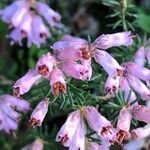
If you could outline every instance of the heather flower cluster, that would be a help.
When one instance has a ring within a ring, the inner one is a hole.
[[[107,115],[96,105],[91,106],[88,104],[74,107],[72,111],[68,116],[66,121],[58,132],[55,140],[71,150],[109,150],[111,145],[118,144],[123,145],[125,140],[134,140],[136,141],[148,137],[150,134],[150,107],[148,106],[150,102],[150,69],[146,66],[150,65],[150,40],[147,40],[137,51],[131,61],[126,62],[119,64],[115,58],[105,50],[114,47],[118,47],[122,46],[130,48],[133,43],[133,36],[130,31],[111,34],[104,34],[98,37],[95,41],[91,43],[87,40],[69,35],[65,35],[59,40],[52,44],[50,47],[52,51],[47,52],[40,57],[33,68],[29,69],[27,73],[15,82],[12,87],[13,89],[13,96],[8,94],[0,96],[0,131],[2,130],[8,133],[14,132],[18,127],[21,116],[21,112],[27,112],[30,108],[30,103],[23,99],[28,92],[35,86],[44,80],[48,80],[50,87],[49,93],[52,93],[55,98],[62,94],[67,95],[68,93],[68,89],[67,84],[70,83],[70,79],[86,81],[90,81],[93,75],[93,62],[97,63],[107,75],[107,78],[104,84],[104,94],[109,95],[109,98],[115,99],[117,94],[121,92],[124,102],[117,111],[118,117],[114,120],[109,120]],[[9,24],[12,31],[8,36],[12,40],[11,44],[18,43],[22,46],[22,41],[25,37],[27,40],[27,44],[30,48],[34,44],[40,47],[51,35],[45,22],[52,27],[60,27],[61,16],[56,12],[50,8],[47,4],[33,0],[18,0],[0,11],[0,16],[3,21]],[[48,95],[40,101],[34,109],[29,119],[30,126],[33,127],[41,126],[48,112],[50,106],[53,102]],[[44,141],[38,137],[34,142],[26,146],[21,150],[34,149],[42,150],[44,145]],[[132,128],[132,119],[144,123],[143,127]],[[137,101],[139,97],[142,102]]]
[[[44,22],[46,21],[49,26],[54,27],[61,27],[61,26],[60,22],[61,18],[60,14],[56,12],[52,9],[46,4],[42,2],[40,2],[33,0],[17,0],[2,10],[0,12],[0,16],[2,20],[8,24],[9,24],[9,28],[12,30],[10,34],[7,37],[11,39],[11,45],[15,44],[13,43],[18,43],[21,45],[22,45],[22,41],[25,37],[27,39],[27,43],[28,47],[31,47],[33,43],[39,47],[40,47],[40,45],[45,43],[47,38],[49,38],[51,35],[48,27]]]
[[[2,130],[8,133],[9,133],[17,129],[19,121],[21,117],[21,114],[18,112],[26,112],[28,111],[30,107],[29,103],[25,100],[17,98],[8,94],[4,95],[1,95],[0,98],[0,131]]]

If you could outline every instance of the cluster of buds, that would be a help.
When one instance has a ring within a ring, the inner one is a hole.
[[[119,114],[117,126],[117,142],[121,144],[124,140],[131,139],[139,139],[147,137],[150,135],[150,130],[149,125],[147,125],[144,127],[139,128],[135,129],[133,129],[130,133],[130,127],[132,118],[133,118],[139,121],[149,124],[150,122],[150,117],[149,119],[150,113],[150,108],[146,107],[147,106],[137,104],[132,107],[130,106],[124,106],[121,110]]]
[[[87,130],[85,124],[84,119],[86,119],[90,128],[97,132],[97,133],[101,139],[105,144],[105,142],[109,143],[109,140],[113,141],[115,135],[111,123],[103,116],[92,106],[89,106],[81,108],[81,110],[77,110],[69,114],[67,120],[58,133],[56,137],[56,141],[60,142],[62,144],[66,147],[69,147],[70,150],[78,150],[76,149],[84,150],[85,148],[90,150],[93,146],[94,147],[100,148],[101,146],[106,148],[107,150],[107,146],[103,145],[96,145],[96,143],[89,143],[85,136],[87,132]]]
[[[66,91],[66,86],[65,77],[62,71],[62,70],[57,67],[57,63],[58,63],[54,56],[53,57],[50,53],[46,53],[48,54],[43,55],[38,61],[35,68],[31,69],[21,78],[16,81],[13,86],[14,95],[18,97],[22,97],[20,96],[26,93],[30,90],[33,85],[37,84],[44,78],[50,81],[50,86],[51,84],[53,94],[56,96],[60,95],[59,94],[59,92],[61,92],[65,93]]]
[[[62,24],[60,24],[61,17],[58,13],[53,10],[46,4],[42,2],[38,2],[34,0],[17,0],[7,7],[0,11],[0,16],[3,21],[9,24],[9,26],[12,30],[12,32],[7,36],[12,40],[11,44],[18,43],[21,45],[22,45],[22,40],[25,38],[27,38],[28,47],[31,47],[33,43],[39,47],[40,47],[41,44],[45,43],[45,40],[49,37],[51,36],[49,29],[44,23],[45,20],[51,27],[58,27]]]
[[[129,94],[130,96],[129,101],[131,102],[135,100],[136,98],[135,91],[140,94],[141,98],[144,100],[149,100],[150,98],[150,90],[148,84],[150,81],[150,71],[148,68],[144,67],[145,57],[145,51],[144,47],[141,47],[136,53],[133,62],[127,62],[123,64],[122,65],[123,71],[122,75],[118,78],[112,78],[108,77],[105,86],[110,91],[106,90],[112,95],[116,92],[117,94],[118,90],[120,90],[124,92],[124,99],[127,100]],[[116,89],[115,92],[111,92],[115,90],[113,89]],[[143,83],[146,82],[147,84],[147,85]],[[148,52],[148,49],[147,50]],[[150,52],[150,49],[149,50]]]
[[[115,46],[120,46],[122,45],[127,46],[132,44],[132,38],[130,34],[130,32],[123,32],[121,33],[109,34],[103,35],[99,37],[91,44],[86,41],[86,40],[79,38],[66,35],[59,41],[55,43],[50,47],[54,50],[54,54],[52,56],[49,51],[48,53],[43,55],[38,61],[35,68],[28,71],[28,73],[16,82],[13,87],[14,89],[14,94],[17,96],[21,95],[29,91],[29,90],[33,85],[39,81],[41,77],[43,77],[49,80],[50,80],[50,84],[54,95],[58,96],[60,91],[61,92],[65,93],[66,92],[66,88],[65,75],[68,77],[72,77],[79,80],[90,80],[92,75],[92,71],[91,60],[93,56],[97,62],[103,67],[108,74],[109,74],[110,78],[116,78],[121,76],[123,71],[122,72],[123,69],[111,55],[105,51],[104,50],[108,48]],[[114,41],[114,39],[121,39],[118,41]],[[99,49],[103,49],[103,50],[99,50]]]
[[[150,129],[148,125],[142,128],[133,129],[130,133],[130,126],[132,118],[132,117],[140,121],[142,121],[146,123],[150,123],[149,114],[150,116],[150,109],[144,106],[138,105],[139,106],[129,107],[123,107],[120,112],[119,114],[118,121],[116,127],[113,127],[110,121],[108,120],[97,111],[93,106],[89,106],[83,107],[79,110],[77,110],[69,114],[67,120],[58,133],[56,137],[56,141],[62,143],[65,147],[69,147],[70,150],[75,150],[79,149],[83,150],[86,148],[85,147],[90,150],[92,150],[92,147],[97,148],[97,150],[101,149],[102,147],[107,150],[110,146],[116,142],[120,144],[125,140],[132,139],[138,139],[146,137],[148,137],[150,133]],[[92,142],[93,143],[89,142],[89,139],[86,139],[87,130],[85,124],[84,119],[87,123],[90,128],[97,133],[98,136],[96,138],[101,141],[102,145],[97,144]]]
[[[30,106],[28,102],[22,99],[17,98],[13,96],[6,94],[8,95],[1,95],[0,98],[0,131],[2,130],[8,133],[10,133],[15,130],[17,129],[19,121],[21,117],[21,114],[18,112],[27,112],[29,110]]]

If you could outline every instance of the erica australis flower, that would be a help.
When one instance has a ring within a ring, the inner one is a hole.
[[[60,27],[61,16],[60,15],[58,12],[56,12],[52,9],[46,4],[42,2],[37,2],[36,5],[36,9],[38,13],[42,16],[43,16],[50,26],[55,27]]]
[[[92,106],[86,106],[88,107],[84,107],[83,110],[83,114],[85,117],[87,121],[89,126],[90,126],[90,128],[97,132],[99,136],[103,139],[112,141],[115,140],[115,134],[113,130],[113,128],[110,122],[111,121],[109,121],[103,116]]]
[[[140,127],[136,129],[133,129],[131,133],[132,136],[130,136],[134,139],[141,139],[149,136],[150,134],[150,124],[145,125],[144,127]]]
[[[137,105],[139,106],[135,106],[132,111],[132,114],[134,118],[140,121],[142,121],[146,123],[150,123],[150,108],[142,105]]]
[[[39,81],[41,77],[41,75],[39,75],[35,69],[30,69],[23,77],[17,80],[13,86],[13,91],[15,96],[20,97],[20,95],[22,95],[29,91],[33,85]]]
[[[144,67],[134,63],[130,62],[127,63],[123,65],[126,66],[126,70],[131,74],[137,77],[142,80],[149,81],[150,79],[150,70]]]
[[[61,20],[61,16],[58,13],[53,10],[46,4],[42,2],[31,1],[27,0],[17,0],[10,5],[5,8],[6,9],[1,10],[0,16],[3,21],[9,24],[13,27],[13,31],[7,36],[12,40],[11,44],[18,43],[21,45],[22,45],[22,38],[27,38],[29,48],[30,47],[34,44],[40,47],[40,45],[44,43],[47,38],[51,36],[50,35],[48,28],[44,23],[44,21],[47,21],[50,26],[55,27],[61,27],[60,20]],[[42,18],[43,16],[44,20]]]
[[[109,75],[109,76],[113,77],[117,75],[117,76],[121,76],[122,74],[122,68],[113,57],[106,52],[102,50],[98,50],[98,48],[100,49],[105,49],[109,48],[113,46],[120,46],[122,45],[127,46],[132,44],[132,38],[130,34],[130,32],[124,32],[120,33],[116,33],[116,34],[103,35],[104,38],[106,36],[106,40],[108,40],[106,43],[107,46],[104,47],[101,36],[95,40],[92,44],[88,43],[86,40],[79,38],[66,35],[59,41],[54,43],[53,46],[50,47],[54,49],[54,54],[56,55],[57,59],[62,60],[66,62],[67,61],[68,63],[76,61],[88,60],[94,57],[94,58],[104,69]],[[68,65],[67,63],[66,67]],[[76,77],[75,77],[75,78],[79,79]],[[118,39],[120,40],[115,40]]]
[[[148,86],[150,79],[150,70],[141,65],[137,64],[134,62],[128,62],[123,64],[122,63],[123,71],[121,78],[120,76],[119,86],[122,91],[124,91],[125,95],[125,99],[128,97],[126,96],[130,94],[130,100],[133,101],[136,99],[135,92],[134,94],[133,90],[140,94],[142,99],[144,100],[148,100],[150,97],[150,91],[148,87],[143,83],[144,80],[147,84]],[[141,81],[142,79],[143,81]]]
[[[37,138],[33,143],[29,144],[22,148],[20,149],[23,150],[43,150],[44,148],[43,140],[39,138]]]
[[[119,32],[121,33],[108,34],[104,35],[106,34],[100,36],[96,39],[94,43],[96,46],[97,47],[100,49],[106,49],[117,46],[127,46],[131,45],[133,41],[132,39],[131,32]]]
[[[125,107],[123,108],[122,108],[119,114],[117,125],[118,132],[117,135],[117,140],[120,144],[121,143],[125,140],[127,140],[130,136],[130,135],[129,131],[131,122],[132,116],[129,109]]]
[[[76,110],[78,111],[75,111],[69,114],[69,115],[66,122],[65,123],[61,128],[56,137],[56,141],[60,142],[62,144],[66,147],[70,147],[71,146],[72,148],[71,143],[74,145],[77,145],[73,142],[76,142],[77,138],[76,140],[76,135],[77,137],[79,133],[77,133],[81,131],[80,130],[81,127],[84,128],[81,124],[82,124],[81,121],[82,123],[81,119],[82,120],[81,116],[80,111]],[[81,135],[82,137],[82,132]]]
[[[42,101],[41,101],[36,107],[32,113],[30,118],[30,122],[31,126],[35,127],[36,126],[41,126],[44,119],[48,111],[49,101],[50,100],[46,99]]]
[[[58,96],[59,95],[59,91],[60,92],[66,93],[66,84],[63,73],[60,69],[55,69],[51,72],[50,77],[50,83],[52,90],[53,94],[56,96]]]
[[[0,130],[3,130],[8,133],[17,129],[19,120],[21,116],[22,115],[18,112],[20,111],[25,112],[29,110],[29,104],[28,102],[24,100],[20,100],[19,98],[14,97],[10,95],[1,95],[0,98]]]
[[[54,43],[53,46],[51,46],[54,50],[54,52],[58,59],[63,60],[67,60],[76,61],[81,59],[81,58],[85,59],[89,59],[90,57],[89,45],[87,41],[83,39],[67,35],[66,35],[59,41]]]
[[[36,70],[37,68],[38,73],[46,77],[48,77],[53,69],[53,68],[55,64],[55,58],[49,53],[44,54],[41,58],[40,57],[36,65]]]
[[[70,150],[76,150],[80,149],[81,150],[85,150],[85,125],[83,121],[83,120],[82,118],[78,125],[77,129],[73,138],[70,144],[69,149]]]
[[[137,77],[130,74],[128,74],[127,77],[127,79],[132,88],[142,96],[140,97],[144,100],[146,100],[150,98],[150,91],[142,81],[137,78]]]
[[[105,51],[99,50],[97,50],[94,55],[95,61],[99,63],[109,75],[110,76],[112,77],[117,76],[121,76],[123,72],[123,69],[118,63],[110,54]]]

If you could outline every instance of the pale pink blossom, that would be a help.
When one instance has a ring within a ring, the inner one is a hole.
[[[117,136],[117,140],[120,144],[121,143],[125,140],[127,140],[130,136],[130,132],[129,134],[130,127],[132,116],[128,107],[123,107],[120,112],[118,118],[117,127],[118,131]]]
[[[89,59],[91,56],[89,49],[89,45],[87,41],[83,39],[67,35],[66,35],[59,41],[54,43],[53,46],[50,47],[54,49],[54,52],[57,58],[61,60],[66,60],[64,61],[68,60],[75,61],[82,59],[80,58]]]
[[[39,47],[40,47],[41,44],[45,43],[46,39],[51,36],[50,35],[48,28],[44,23],[42,18],[40,16],[36,15],[33,16],[32,27],[32,35],[30,40]]]
[[[136,76],[129,74],[127,75],[127,79],[130,85],[133,89],[134,90],[140,94],[142,99],[144,100],[148,100],[150,97],[150,91],[143,82],[136,77]]]
[[[147,81],[150,80],[150,70],[144,67],[139,65],[132,62],[128,62],[122,65],[126,68],[126,69],[128,72],[129,73],[139,78],[139,79]]]
[[[135,106],[132,110],[132,113],[133,117],[137,120],[142,121],[146,123],[150,123],[150,108],[143,105],[137,105],[139,106]]]
[[[145,50],[143,46],[142,47],[141,46],[135,54],[134,59],[134,61],[135,63],[140,66],[144,66],[145,62],[145,56],[146,58],[145,51]]]
[[[1,95],[0,98],[0,130],[4,130],[5,132],[10,133],[12,131],[16,130],[18,127],[18,125],[21,115],[19,112],[19,111],[21,112],[25,112],[29,110],[29,106],[30,107],[28,102],[22,99],[22,100],[20,99],[7,94],[8,95]]]
[[[46,3],[42,2],[37,2],[36,5],[36,9],[39,14],[45,18],[45,19],[49,24],[49,25],[53,27],[54,25],[54,27],[57,26],[55,27],[59,26],[61,19],[61,18],[60,14],[49,7]]]
[[[20,46],[22,46],[22,40],[24,37],[24,35],[22,34],[20,29],[19,28],[15,28],[15,30],[14,28],[8,36],[7,34],[7,38],[10,38],[11,40],[10,45],[14,45],[15,43],[19,43]]]
[[[108,94],[113,95],[118,92],[120,80],[120,77],[116,76],[114,77],[108,76],[108,77],[105,83],[105,89],[106,93],[110,93]]]
[[[79,150],[77,149],[81,150],[85,150],[85,133],[86,133],[85,129],[85,125],[83,119],[80,120],[82,121],[80,121],[76,130],[75,135],[74,135],[69,147],[69,150]]]
[[[129,103],[135,101],[136,100],[136,96],[135,93],[131,88],[126,78],[124,77],[123,76],[120,80],[120,88],[124,93],[124,100],[127,101],[127,99]]]
[[[41,126],[44,119],[48,111],[48,107],[50,102],[49,101],[48,99],[45,99],[39,103],[35,108],[32,113],[30,119],[30,121],[29,121],[32,127],[39,126]]]
[[[77,128],[84,127],[82,126],[81,125],[81,115],[79,110],[78,110],[76,111],[75,111],[69,114],[67,120],[63,126],[61,128],[56,137],[56,141],[61,143],[62,144],[66,147],[69,147],[73,141],[75,135],[77,131],[78,130],[76,129],[81,130]],[[78,136],[78,132],[77,135],[75,136]],[[82,133],[81,134],[82,136]]]
[[[59,94],[59,92],[67,93],[66,92],[66,83],[64,77],[65,79],[63,72],[59,69],[54,69],[50,74],[50,83],[52,90],[53,94],[56,96],[60,95]]]
[[[39,74],[43,75],[44,77],[48,77],[53,69],[53,68],[56,63],[55,59],[49,52],[40,57],[36,65],[36,69],[37,69]]]
[[[75,62],[67,62],[63,63],[63,64],[61,68],[65,74],[66,75],[72,77],[76,79],[83,80],[90,80],[91,76],[91,72],[92,74],[91,70],[92,70],[90,65],[84,64],[78,64]]]
[[[100,49],[106,49],[117,46],[128,46],[132,44],[133,42],[131,34],[131,32],[122,32],[118,33],[110,34],[105,34],[100,36],[96,39],[94,43],[96,46],[97,47]]]
[[[31,34],[32,26],[31,27],[32,22],[32,16],[31,12],[27,12],[24,16],[21,23],[20,22],[19,28],[22,35],[22,38],[29,36],[31,36],[32,32]]]
[[[112,77],[117,76],[122,76],[123,70],[123,69],[118,63],[110,54],[105,51],[101,50],[97,50],[94,55],[94,58],[96,62],[100,64],[109,75],[110,76]]]
[[[13,24],[11,22],[12,15],[13,16],[16,11],[17,10],[21,7],[23,6],[25,1],[23,0],[18,0],[14,2],[13,3],[2,10],[1,11],[0,15],[2,20],[7,23]]]
[[[22,150],[43,150],[44,148],[44,141],[42,139],[38,138],[30,144],[29,144],[24,147],[20,149]]]
[[[11,23],[14,27],[18,27],[23,20],[24,16],[29,10],[29,6],[28,2],[24,2],[21,7],[20,7],[16,10],[11,18]]]
[[[115,133],[112,126],[110,121],[108,120],[97,111],[96,108],[95,108],[92,106],[86,106],[88,107],[84,107],[83,110],[83,114],[87,121],[90,128],[97,132],[98,135],[103,139],[112,141],[115,140]]]
[[[24,94],[28,92],[34,84],[35,84],[40,80],[41,76],[41,75],[38,74],[37,70],[33,69],[29,69],[29,70],[24,76],[19,79],[14,83],[13,88],[14,95],[19,97],[19,96]]]
[[[0,16],[3,21],[14,27],[13,30],[10,35],[7,36],[10,37],[13,42],[11,42],[11,44],[18,43],[22,46],[22,42],[23,38],[26,38],[27,40],[27,46],[30,47],[34,44],[38,46],[39,48],[41,45],[41,44],[45,43],[46,39],[50,37],[49,29],[44,22],[45,21],[47,21],[51,26],[56,27],[60,27],[63,25],[61,24],[60,23],[61,17],[58,13],[54,11],[46,4],[42,2],[36,2],[38,1],[33,2],[28,0],[20,0],[16,1],[11,4],[4,9],[0,11]]]
[[[150,124],[145,125],[144,127],[140,127],[132,130],[131,133],[132,137],[131,135],[132,139],[142,139],[149,136],[150,134]]]

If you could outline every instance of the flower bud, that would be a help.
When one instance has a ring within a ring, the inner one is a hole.
[[[52,70],[52,71],[50,75],[50,83],[52,90],[53,94],[56,96],[60,95],[59,94],[59,92],[66,93],[66,84],[63,73],[60,69],[56,69]]]
[[[39,126],[41,126],[44,119],[48,111],[48,107],[50,102],[48,101],[50,100],[46,99],[42,101],[35,107],[35,108],[32,113],[30,119],[30,121],[29,121],[32,127]]]
[[[55,64],[55,58],[49,53],[44,54],[42,57],[40,57],[36,65],[36,69],[37,69],[39,74],[44,76],[47,77],[48,77],[53,69],[53,68]]]
[[[42,75],[39,75],[35,69],[30,69],[23,77],[17,80],[13,86],[13,91],[15,96],[20,97],[20,95],[22,95],[28,92],[34,84],[40,80],[41,76]]]
[[[129,131],[131,122],[132,116],[129,110],[127,110],[129,109],[125,107],[123,108],[122,108],[119,114],[117,125],[118,132],[117,135],[117,140],[120,144],[121,143],[125,140],[127,140],[130,136],[130,135]]]
[[[131,35],[131,32],[119,32],[121,33],[108,34],[99,36],[95,41],[94,44],[95,42],[96,47],[98,47],[100,49],[107,49],[112,47],[121,46],[128,46],[132,44],[133,42]]]

